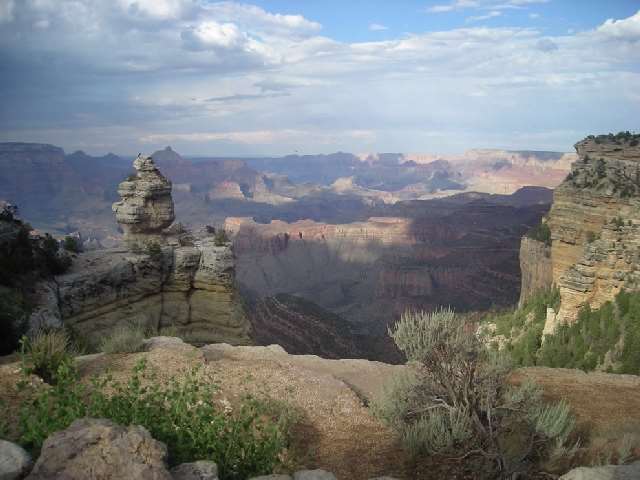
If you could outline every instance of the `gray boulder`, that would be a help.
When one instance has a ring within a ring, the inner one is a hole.
[[[292,480],[292,478],[290,475],[278,474],[273,474],[271,475],[266,475],[255,477],[250,478],[249,480]]]
[[[132,478],[143,480],[173,480],[166,466],[167,449],[163,443],[153,439],[147,430],[140,426],[123,427],[108,420],[84,418],[75,421],[67,429],[50,435],[44,443],[40,456],[27,480],[41,480],[57,478],[68,480],[100,480]]]
[[[580,467],[572,470],[565,475],[561,476],[559,480],[636,480],[640,479],[640,462],[636,462],[628,465],[620,465],[616,466],[612,465],[599,467]]]
[[[218,480],[218,469],[216,463],[209,461],[198,461],[190,463],[184,463],[175,467],[171,470],[171,474],[174,480]]]
[[[322,470],[318,469],[319,470],[305,470],[294,473],[293,480],[338,480],[332,473]]]
[[[21,478],[26,474],[32,465],[32,461],[30,455],[23,449],[19,446],[11,442],[3,440],[0,440],[0,480],[13,480]]]

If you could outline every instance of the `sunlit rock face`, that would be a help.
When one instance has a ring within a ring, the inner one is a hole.
[[[575,145],[578,157],[565,181],[555,190],[553,204],[547,221],[551,232],[551,274],[544,268],[540,270],[536,285],[555,285],[560,289],[561,301],[560,311],[552,318],[555,325],[572,322],[576,319],[581,308],[586,305],[596,308],[615,297],[622,289],[633,290],[640,288],[640,155],[639,136],[629,135],[615,136],[586,137]],[[535,252],[530,248],[526,248],[521,263],[535,264]],[[523,271],[523,281],[527,279]]]
[[[133,164],[137,174],[119,184],[118,192],[121,197],[121,201],[114,203],[112,208],[116,216],[116,220],[124,232],[125,241],[130,244],[144,240],[160,240],[162,230],[170,226],[175,219],[173,199],[171,195],[172,183],[165,178],[156,167],[152,157],[138,155]]]

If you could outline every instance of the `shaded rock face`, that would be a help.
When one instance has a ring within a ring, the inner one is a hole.
[[[519,304],[521,307],[536,292],[542,289],[548,288],[553,282],[552,276],[553,268],[551,257],[551,247],[542,242],[526,237],[522,238],[520,248],[521,290]]]
[[[168,226],[174,218],[170,184],[155,167],[151,158],[140,156],[133,162],[138,174],[136,179],[121,183],[122,201],[114,204],[115,217],[124,230],[126,243],[131,250],[120,248],[90,252],[79,255],[68,272],[39,287],[41,301],[31,316],[31,326],[66,324],[92,345],[96,345],[104,335],[121,325],[137,324],[161,335],[168,327],[177,335],[197,344],[223,341],[233,344],[248,344],[250,327],[235,288],[234,257],[230,244],[216,245],[213,237],[205,232],[197,236],[176,225]],[[132,248],[156,243],[158,247],[141,254],[144,249]]]
[[[640,151],[637,140],[601,137],[588,137],[575,145],[579,158],[573,165],[571,173],[554,193],[554,201],[548,219],[552,241],[551,253],[552,271],[551,282],[559,287],[561,296],[561,308],[556,319],[558,323],[574,321],[583,305],[597,307],[613,298],[623,288],[634,290],[638,288],[640,261],[638,248],[640,241]]]
[[[234,285],[234,264],[230,245],[215,246],[212,238],[203,238],[195,241],[192,247],[163,247],[160,255],[154,257],[115,249],[90,252],[78,256],[70,271],[51,282],[48,290],[57,292],[32,315],[33,322],[41,321],[41,317],[54,315],[58,321],[48,320],[49,324],[66,324],[90,343],[96,345],[103,336],[118,326],[135,323],[160,334],[169,327],[177,335],[197,344],[221,341],[236,344],[252,343],[249,335],[250,327]]]
[[[148,235],[158,235],[175,220],[173,200],[171,194],[171,182],[164,177],[156,167],[152,157],[138,155],[133,164],[137,175],[119,184],[118,192],[122,200],[113,204],[112,208],[116,216],[116,220],[124,232],[125,240],[130,244],[139,241],[148,240]]]
[[[139,426],[122,427],[104,419],[81,419],[76,421],[67,429],[53,434],[45,441],[39,458],[27,480],[42,480],[56,478],[62,478],[70,480],[134,478],[144,480],[172,480],[166,466],[167,450],[165,445],[153,439],[147,430]]]
[[[539,220],[548,207],[542,203],[515,208],[483,197],[478,200],[456,198],[405,205],[403,212],[398,205],[387,211],[404,215],[371,217],[366,221],[343,224],[327,224],[306,220],[293,223],[274,221],[268,224],[260,224],[246,218],[227,218],[226,229],[232,233],[237,260],[237,277],[241,286],[255,298],[272,297],[284,293],[305,299],[343,318],[360,338],[387,337],[387,326],[395,321],[406,309],[429,310],[449,305],[461,311],[486,309],[493,305],[508,305],[517,302],[519,282],[518,249],[521,235]],[[270,303],[258,303],[257,316],[273,324],[265,314],[277,313],[281,308],[260,308],[274,306]],[[386,355],[372,358],[393,361]],[[371,347],[361,343],[363,350]],[[309,324],[317,323],[309,317]]]

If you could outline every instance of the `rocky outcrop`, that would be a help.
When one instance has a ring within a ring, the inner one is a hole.
[[[31,318],[31,324],[64,324],[79,334],[90,344],[94,344],[115,327],[125,324],[137,324],[150,331],[162,333],[168,329],[191,342],[201,344],[221,341],[237,344],[250,344],[250,326],[235,288],[234,257],[231,245],[218,242],[205,231],[196,234],[186,231],[180,224],[166,225],[174,218],[170,184],[155,167],[151,158],[139,156],[134,163],[139,176],[121,184],[122,201],[113,205],[117,220],[125,232],[126,248],[115,248],[80,254],[70,270],[38,288],[40,301]]]
[[[588,305],[596,307],[613,298],[621,289],[638,289],[640,259],[638,248],[640,241],[640,151],[637,136],[600,136],[587,138],[575,145],[580,158],[573,164],[571,173],[554,193],[554,202],[548,218],[552,241],[551,253],[552,269],[552,282],[560,288],[561,306],[556,321],[560,323],[574,321],[581,307]]]
[[[159,241],[163,239],[161,232],[174,222],[175,217],[173,200],[171,194],[171,182],[164,177],[156,167],[152,157],[138,155],[133,164],[137,174],[130,177],[119,185],[118,192],[122,199],[118,202],[114,203],[112,208],[116,216],[116,220],[124,232],[124,239],[130,245],[147,242],[152,240]]]
[[[72,480],[134,478],[144,480],[172,480],[166,466],[167,450],[165,445],[153,439],[145,428],[138,426],[122,427],[108,420],[98,419],[79,419],[65,430],[53,434],[44,442],[40,456],[27,480],[46,480],[54,478],[61,478]]]
[[[520,293],[519,306],[522,306],[537,291],[550,287],[553,282],[552,272],[553,268],[551,260],[551,247],[543,242],[524,236],[521,241],[519,257],[520,261],[521,277],[521,289]]]
[[[32,319],[47,317],[50,325],[52,315],[79,334],[91,344],[95,344],[106,334],[118,325],[137,324],[156,332],[171,331],[193,343],[200,344],[221,341],[237,344],[251,344],[249,335],[250,327],[234,285],[233,257],[230,245],[215,246],[213,237],[196,240],[193,246],[178,247],[164,246],[158,255],[153,256],[114,249],[91,252],[78,256],[70,271],[56,278],[46,291],[58,293],[33,314]]]

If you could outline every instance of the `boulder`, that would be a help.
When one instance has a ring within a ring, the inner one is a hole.
[[[573,469],[565,475],[561,476],[559,480],[635,480],[640,479],[640,462],[636,462],[628,465],[613,465],[597,467],[581,467]]]
[[[166,466],[167,449],[163,443],[153,439],[147,430],[140,426],[120,426],[108,420],[87,418],[74,421],[67,429],[50,435],[44,443],[40,456],[27,480],[41,480],[57,478],[68,480],[98,480],[133,478],[141,480],[171,480],[172,478]]]
[[[174,480],[218,480],[218,469],[216,463],[209,461],[195,461],[197,462],[184,463],[172,469],[171,474]]]
[[[332,473],[322,470],[318,469],[316,470],[305,470],[296,472],[293,476],[293,480],[338,480]]]
[[[255,477],[250,478],[249,480],[292,480],[292,478],[290,475],[280,474],[273,474],[271,475],[266,475]]]
[[[21,447],[11,442],[4,440],[0,440],[0,480],[13,480],[21,478],[25,475],[31,466],[32,462],[30,455]]]

